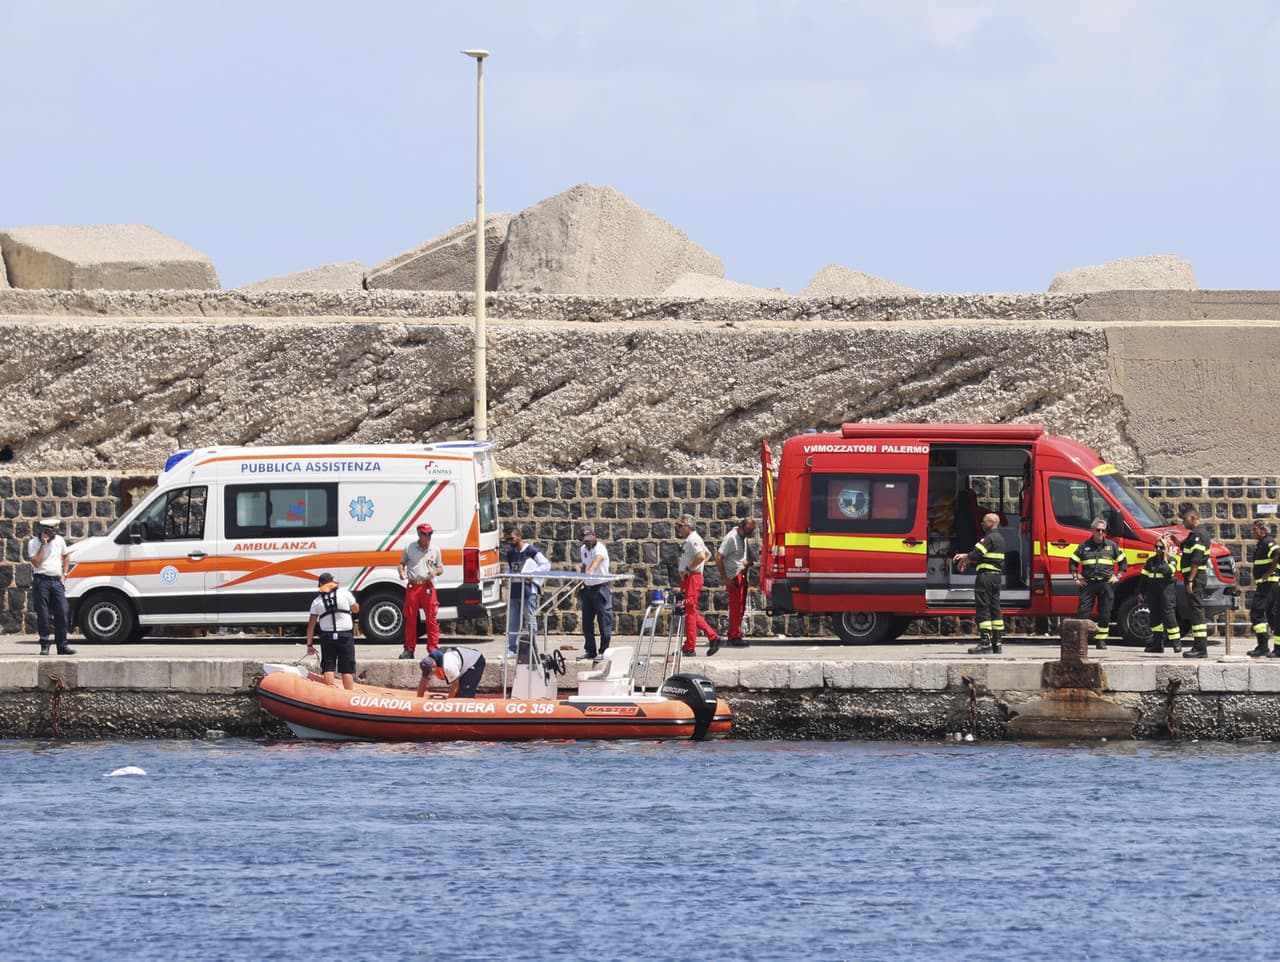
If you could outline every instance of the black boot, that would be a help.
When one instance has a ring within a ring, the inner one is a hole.
[[[1162,642],[1153,641],[1143,648],[1145,653],[1164,653],[1165,649]]]
[[[998,631],[992,633],[992,642],[991,646],[993,654],[999,654],[1003,652],[1002,637],[1002,633]]]
[[[967,650],[969,654],[980,654],[991,653],[993,649],[991,638],[988,633],[984,632],[980,634],[978,645]]]
[[[1207,648],[1207,644],[1197,640],[1189,650],[1183,653],[1183,658],[1191,658],[1204,659],[1208,657]]]
[[[1260,638],[1256,647],[1246,653],[1251,657],[1269,657],[1271,653],[1269,647],[1267,640],[1264,638]]]

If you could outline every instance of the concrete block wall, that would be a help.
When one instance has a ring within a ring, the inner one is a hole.
[[[64,536],[71,542],[104,533],[120,511],[120,478],[103,475],[22,475],[0,474],[0,503],[3,507],[0,523],[0,541],[3,545],[3,557],[0,561],[0,633],[36,632],[35,616],[29,605],[32,570],[26,555],[26,546],[41,518],[55,516],[64,519]]]
[[[517,521],[557,567],[577,565],[580,524],[592,522],[619,570],[633,575],[633,580],[614,594],[620,634],[634,634],[653,589],[678,586],[676,571],[680,543],[675,532],[675,519],[687,512],[699,519],[699,529],[712,551],[742,512],[759,519],[758,477],[746,476],[558,476],[509,476],[499,479],[500,515],[504,525]],[[30,567],[25,558],[25,545],[41,516],[62,516],[71,542],[105,532],[137,490],[137,479],[95,474],[30,475],[0,473],[0,544],[0,633],[35,632],[34,615],[29,609]],[[1280,477],[1134,477],[1130,479],[1158,505],[1163,515],[1173,520],[1182,503],[1195,503],[1211,533],[1235,553],[1247,604],[1251,583],[1249,569],[1250,523],[1260,505],[1280,503]],[[801,635],[830,633],[822,619],[791,617],[756,620],[757,631]],[[727,614],[727,597],[711,564],[707,566],[704,604],[716,618]],[[964,619],[922,620],[915,630],[946,635],[973,631]],[[581,623],[576,610],[563,610],[549,623],[552,632],[578,632]]]

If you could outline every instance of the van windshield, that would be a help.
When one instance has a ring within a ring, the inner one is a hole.
[[[1147,496],[1140,492],[1121,474],[1117,472],[1098,476],[1098,479],[1106,489],[1132,517],[1143,528],[1155,528],[1167,526],[1170,522],[1162,517],[1157,507]]]

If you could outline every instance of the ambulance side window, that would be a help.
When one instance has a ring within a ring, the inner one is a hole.
[[[911,475],[893,476],[877,475],[828,474],[814,473],[811,478],[810,530],[814,532],[906,534],[912,530],[917,512],[919,477]]]
[[[246,538],[270,536],[310,536],[315,537],[336,536],[338,532],[337,497],[337,483],[288,483],[278,484],[228,485],[225,492],[226,538]]]
[[[1079,478],[1051,477],[1049,481],[1050,497],[1053,513],[1057,522],[1066,527],[1090,530],[1092,519],[1100,517],[1110,520],[1113,512],[1110,505],[1096,488],[1086,480]]]
[[[497,511],[496,480],[490,480],[478,484],[478,530],[482,533],[496,531],[498,526]]]
[[[207,491],[205,486],[174,489],[155,498],[117,539],[117,543],[128,543],[130,532],[140,533],[143,542],[153,542],[202,539],[204,533]]]

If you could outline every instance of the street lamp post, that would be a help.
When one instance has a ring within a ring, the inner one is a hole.
[[[483,117],[483,61],[490,53],[482,49],[467,49],[461,53],[476,60],[477,73],[476,166],[476,218],[475,229],[476,239],[474,381],[474,440],[487,440],[487,382],[485,316],[485,248]]]

